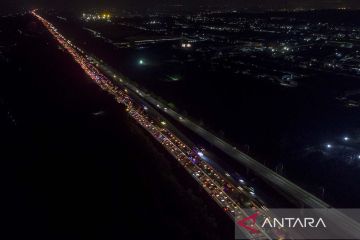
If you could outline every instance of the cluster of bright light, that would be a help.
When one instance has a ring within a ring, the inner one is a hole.
[[[181,46],[183,48],[190,48],[193,46],[189,43],[182,43]]]
[[[91,14],[83,13],[82,15],[82,19],[89,21],[104,20],[109,20],[111,19],[111,15],[107,13],[97,14]]]
[[[289,51],[290,49],[290,48],[286,46],[283,48],[285,51]]]

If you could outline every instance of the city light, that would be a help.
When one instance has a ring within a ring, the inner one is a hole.
[[[103,14],[97,13],[83,13],[81,19],[85,20],[86,21],[110,21],[111,17],[111,15],[107,13],[101,13]]]

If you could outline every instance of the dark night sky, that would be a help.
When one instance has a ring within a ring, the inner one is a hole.
[[[280,8],[284,7],[291,8],[301,7],[312,8],[333,8],[337,7],[360,8],[360,0],[1,0],[0,8],[3,12],[23,7],[29,8],[34,7],[52,7],[57,8],[80,9],[84,9],[96,7],[101,8],[108,8],[112,7],[121,8],[138,8],[143,9],[149,7],[174,4],[182,4],[189,8],[197,7],[204,4],[224,6],[224,5],[228,5],[241,8],[244,7],[271,8]]]

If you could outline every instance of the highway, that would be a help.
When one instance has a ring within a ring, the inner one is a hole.
[[[75,62],[79,64],[82,69],[99,87],[113,96],[117,102],[123,105],[130,116],[136,122],[144,129],[172,156],[181,164],[184,168],[201,186],[209,195],[235,223],[239,219],[243,219],[253,213],[258,212],[265,217],[271,217],[267,209],[258,202],[248,193],[246,189],[236,186],[225,176],[220,173],[200,157],[201,155],[197,147],[187,144],[188,139],[183,139],[170,130],[167,123],[163,121],[163,117],[152,106],[144,106],[143,102],[138,100],[133,94],[137,95],[138,92],[131,93],[125,88],[122,89],[117,86],[103,74],[98,69],[83,51],[68,40],[49,22],[34,11],[30,13],[39,20],[52,35],[59,45],[67,51],[72,57]],[[253,223],[250,226],[259,230],[255,234],[241,228],[241,230],[246,238],[251,239],[272,239],[286,236],[281,231],[270,229],[264,229]],[[251,213],[245,211],[245,209],[252,209]]]
[[[250,169],[260,177],[287,195],[306,206],[313,208],[329,208],[329,205],[307,192],[288,180],[262,165],[249,156],[239,151],[229,144],[172,110],[162,104],[153,97],[126,81],[117,77],[117,76],[98,61],[85,54],[86,53],[73,44],[62,35],[58,31],[53,25],[34,11],[30,12],[39,20],[50,33],[58,43],[62,47],[71,55],[76,63],[78,63],[85,73],[100,87],[114,97],[116,101],[124,106],[131,117],[135,121],[144,129],[171,155],[181,164],[184,168],[202,187],[209,195],[235,222],[250,215],[243,209],[251,209],[255,212],[259,212],[265,217],[271,217],[271,213],[263,206],[250,196],[248,191],[240,186],[236,186],[225,176],[201,158],[202,153],[198,149],[198,148],[171,126],[165,122],[162,114],[169,116],[230,156],[235,159],[244,166]],[[260,231],[257,233],[250,233],[247,231],[242,231],[248,239],[276,239],[287,235],[282,232],[275,232],[271,229],[263,229],[256,225],[250,225]],[[339,212],[335,215],[342,218],[348,225],[360,229],[359,224],[348,218]],[[153,106],[148,105],[144,106],[144,100]],[[111,80],[105,75],[108,75],[114,79]],[[119,83],[114,85],[114,80]]]

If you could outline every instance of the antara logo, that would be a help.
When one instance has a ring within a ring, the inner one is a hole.
[[[279,218],[281,219],[276,218],[270,219],[271,218],[266,218],[261,227],[268,227],[272,228],[281,227],[293,228],[298,227],[304,228],[309,227],[316,228],[321,227],[326,228],[325,222],[324,222],[322,218],[314,219],[316,218],[292,218],[288,217],[290,218]]]
[[[303,218],[294,218],[290,217],[284,218],[270,218],[268,217],[263,220],[263,222],[258,223],[257,227],[266,228],[280,228],[278,227],[285,228],[297,228],[295,227],[308,228],[306,227],[316,228],[321,227],[326,228],[326,224],[322,218],[309,218],[311,217]],[[243,228],[244,228],[253,234],[260,233],[260,232],[256,227],[257,221],[257,217],[261,214],[258,212],[255,213],[241,220],[237,221],[237,224]]]

